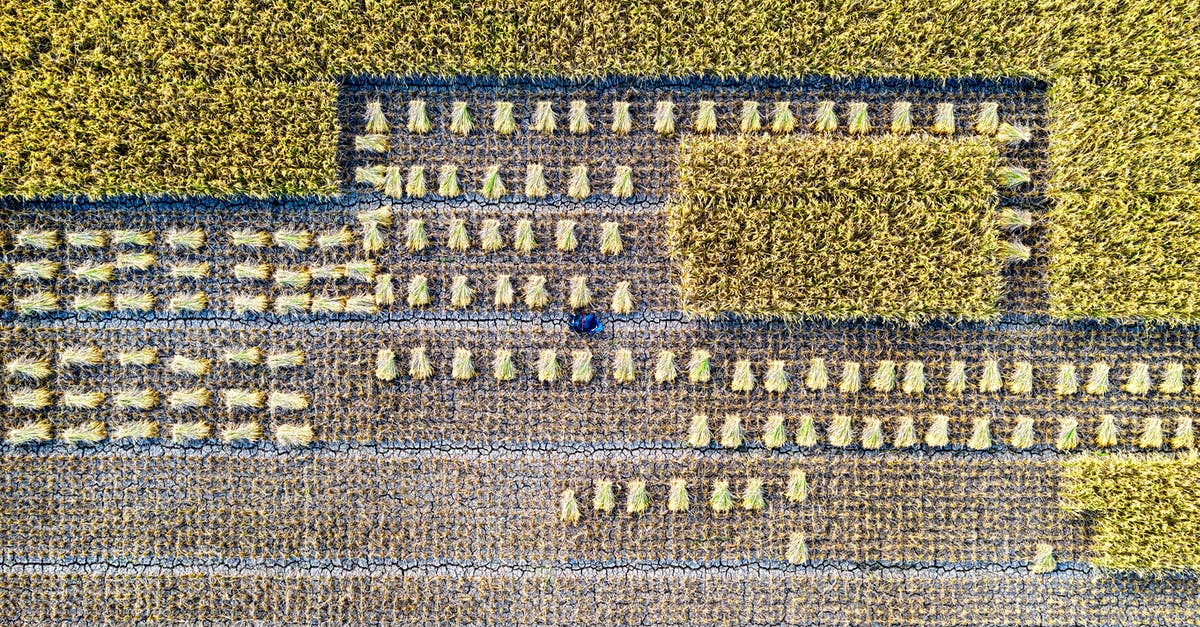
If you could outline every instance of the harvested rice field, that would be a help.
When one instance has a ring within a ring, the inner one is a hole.
[[[194,3],[0,1],[0,383],[0,623],[11,624],[233,624],[1181,626],[1200,624],[1200,481],[1195,428],[1200,415],[1200,221],[1199,8],[1186,2],[814,3],[618,2],[564,7],[543,2]]]

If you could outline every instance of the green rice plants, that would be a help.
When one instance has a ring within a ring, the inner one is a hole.
[[[609,192],[614,198],[625,199],[632,197],[634,190],[632,178],[632,168],[628,166],[619,165],[614,168],[613,182]]]
[[[536,132],[545,135],[551,135],[555,132],[557,125],[555,112],[551,101],[540,101],[536,103],[531,128]]]
[[[578,245],[577,239],[575,233],[578,222],[570,219],[560,219],[556,225],[556,233],[555,237],[556,243],[556,248],[561,251],[568,252],[574,251]]]
[[[612,369],[612,377],[616,382],[625,384],[633,382],[635,378],[634,363],[631,350],[627,349],[616,349],[614,353]]]
[[[805,385],[807,389],[814,391],[824,390],[828,386],[829,380],[827,368],[825,360],[819,357],[815,357],[810,360],[810,364],[805,379]]]
[[[272,391],[267,394],[266,406],[268,410],[272,412],[289,412],[300,411],[308,408],[310,402],[307,394],[295,392]]]
[[[973,421],[972,434],[968,443],[968,447],[974,450],[986,450],[992,447],[992,439],[990,427],[990,419],[986,417],[978,417]]]
[[[20,315],[27,316],[42,315],[54,312],[59,308],[59,297],[49,292],[41,291],[28,295],[14,298],[13,303],[15,309]]]
[[[1033,366],[1030,362],[1021,361],[1015,364],[1012,377],[1008,380],[1008,386],[1010,393],[1018,395],[1026,395],[1032,393],[1034,379]]]
[[[172,265],[170,271],[170,275],[175,278],[188,279],[199,279],[208,278],[211,274],[211,266],[207,263],[201,263],[187,264],[177,263]]]
[[[848,122],[848,132],[852,135],[867,135],[872,129],[867,102],[856,102],[849,105]]]
[[[693,127],[695,132],[699,134],[711,134],[716,132],[717,125],[716,102],[708,100],[699,101]]]
[[[50,377],[53,373],[48,361],[45,359],[36,359],[21,357],[8,360],[5,364],[5,372],[11,377],[33,381],[40,381]]]
[[[871,386],[874,391],[882,393],[889,393],[895,389],[896,381],[896,363],[891,360],[881,360],[879,363],[871,381]]]
[[[1055,447],[1061,451],[1074,451],[1078,446],[1078,421],[1072,417],[1064,417],[1059,419],[1059,431],[1055,443]]]
[[[610,513],[614,511],[616,502],[615,498],[613,482],[608,480],[599,480],[595,482],[593,501],[593,509],[598,512],[605,513]]]
[[[620,254],[623,249],[623,241],[620,232],[619,223],[614,221],[607,221],[602,223],[601,227],[600,250],[602,254],[611,256]]]
[[[686,481],[684,479],[674,478],[670,483],[668,499],[668,511],[678,513],[686,512],[690,505],[690,499],[688,494]]]
[[[998,180],[1001,185],[1007,188],[1015,188],[1030,183],[1032,179],[1032,174],[1028,169],[1020,166],[1006,165],[997,169],[996,175]]]
[[[544,173],[544,168],[542,164],[534,163],[529,163],[527,167],[525,182],[524,193],[528,198],[536,199],[545,198],[548,194],[548,188]]]
[[[59,350],[58,361],[59,367],[63,369],[93,367],[103,364],[103,356],[101,350],[95,346],[87,345],[74,345],[64,347]]]
[[[1111,367],[1107,363],[1101,362],[1096,362],[1092,364],[1089,379],[1085,387],[1085,392],[1090,395],[1105,395],[1109,390],[1109,379]]]
[[[953,135],[956,129],[955,122],[955,108],[953,103],[938,103],[936,109],[934,123],[931,130],[934,134],[945,135]]]
[[[513,111],[513,103],[506,101],[498,101],[494,103],[493,124],[493,131],[499,135],[504,136],[511,135],[517,131],[517,125]]]
[[[584,135],[590,132],[592,128],[587,111],[587,102],[582,100],[574,100],[569,103],[568,124],[568,132],[574,135]]]
[[[765,509],[765,500],[763,492],[763,487],[764,481],[760,478],[751,478],[747,480],[745,488],[742,495],[741,504],[742,509],[749,511],[759,512]]]
[[[751,133],[758,132],[762,127],[762,123],[759,109],[759,105],[758,101],[748,100],[742,103],[741,113],[739,121],[739,130],[743,133]]]
[[[568,196],[573,199],[578,200],[584,199],[591,195],[591,190],[588,175],[588,169],[586,165],[578,165],[571,168],[568,186]]]
[[[1019,240],[1009,240],[1007,241],[1002,241],[1001,245],[1006,263],[1011,264],[1015,264],[1028,262],[1031,258],[1032,254],[1030,247]]]
[[[498,308],[506,308],[512,306],[514,302],[514,291],[511,281],[511,275],[505,274],[501,274],[497,276],[494,286],[494,292],[493,305]]]
[[[363,251],[369,254],[378,252],[382,249],[384,242],[381,228],[391,226],[393,217],[390,207],[385,207],[381,209],[359,212],[356,217],[363,229]]]
[[[1035,444],[1034,419],[1026,417],[1019,417],[1016,422],[1012,431],[1009,444],[1013,447],[1019,449],[1027,449]]]
[[[930,425],[926,433],[925,440],[926,445],[932,448],[940,448],[949,445],[949,416],[939,414],[931,417]]]
[[[1009,231],[1020,231],[1027,230],[1032,227],[1033,221],[1032,213],[1026,210],[1020,210],[1012,208],[1008,208],[1001,212],[999,220],[1000,226]]]
[[[460,381],[467,381],[473,379],[476,374],[473,363],[471,350],[462,348],[456,348],[454,352],[451,364],[451,378]]]
[[[522,219],[517,221],[513,238],[513,250],[521,254],[530,254],[537,245],[532,226],[532,221],[528,219]]]
[[[569,285],[568,294],[569,292],[568,304],[571,309],[583,309],[589,307],[592,301],[591,293],[587,285],[587,277],[583,276],[573,276],[568,279]]]
[[[113,427],[108,436],[113,440],[150,440],[158,437],[159,433],[158,423],[144,420],[120,424]]]
[[[470,239],[466,227],[465,220],[461,218],[452,218],[449,223],[447,230],[447,247],[451,250],[461,252],[469,251],[470,243]]]
[[[676,120],[674,110],[674,102],[667,100],[661,100],[656,102],[653,118],[654,132],[661,136],[666,137],[674,135],[676,126]]]
[[[311,445],[315,439],[314,429],[311,425],[305,424],[278,424],[275,429],[275,440],[277,445],[284,448],[302,448]]]
[[[385,381],[391,381],[395,380],[399,372],[397,366],[395,352],[389,348],[382,348],[376,353],[375,368],[375,376],[378,380]]]
[[[853,438],[854,432],[851,417],[845,414],[836,414],[832,419],[829,430],[827,434],[828,439],[828,443],[832,446],[843,448],[850,446],[853,442]]]
[[[375,280],[378,269],[377,263],[371,260],[363,259],[357,259],[346,262],[340,266],[344,277],[352,281],[369,284]]]
[[[796,431],[795,442],[798,447],[809,448],[816,446],[818,441],[815,425],[815,418],[810,414],[805,414],[800,416],[799,425]]]
[[[1163,377],[1158,387],[1159,394],[1170,395],[1180,394],[1184,388],[1184,368],[1183,363],[1173,362],[1165,365],[1163,369]]]
[[[468,284],[468,278],[464,275],[457,275],[452,278],[450,289],[450,303],[453,308],[466,308],[471,306],[474,300],[475,290]]]
[[[734,504],[734,500],[729,488],[728,481],[720,480],[714,480],[713,487],[708,502],[711,509],[715,514],[725,514],[733,510]]]
[[[689,382],[693,384],[706,383],[711,381],[711,366],[712,356],[709,351],[702,349],[694,349],[690,356],[687,368],[688,370]]]
[[[668,350],[660,351],[654,369],[654,378],[657,383],[664,384],[669,384],[674,382],[678,374],[675,364],[675,353]]]
[[[269,370],[274,371],[299,367],[305,363],[304,351],[298,350],[277,353],[272,353],[266,356],[265,365]]]
[[[170,426],[171,432],[170,438],[174,443],[179,444],[202,441],[208,439],[211,434],[211,427],[208,422],[200,421],[193,422],[181,422],[175,423]]]
[[[447,164],[439,167],[438,186],[437,194],[444,198],[457,198],[462,194],[462,190],[459,178],[457,166]]]
[[[356,135],[354,139],[355,150],[359,152],[380,153],[388,152],[390,143],[388,135],[378,134],[367,134],[365,135]]]
[[[183,410],[207,407],[211,404],[212,395],[209,390],[202,388],[192,388],[194,389],[174,390],[167,395],[167,406],[174,410]]]
[[[782,360],[768,360],[767,369],[763,379],[763,385],[765,390],[772,394],[782,394],[789,388],[789,379],[786,370],[786,363]]]
[[[156,261],[156,256],[152,253],[118,253],[114,262],[114,267],[118,270],[122,270],[145,271],[150,269]]]
[[[366,103],[364,115],[364,128],[365,132],[373,134],[383,134],[389,132],[390,126],[382,109],[382,103],[378,100],[371,100]]]
[[[64,233],[64,240],[67,245],[73,248],[94,249],[101,248],[105,246],[107,242],[107,235],[101,231],[74,231]],[[201,232],[201,238],[203,238],[203,232]]]
[[[641,480],[632,480],[627,485],[626,512],[631,515],[638,515],[643,514],[649,509],[649,493],[645,482]]]
[[[426,101],[419,99],[409,101],[407,109],[407,127],[408,131],[416,134],[424,134],[429,133],[432,129],[432,124],[428,114]]]
[[[568,489],[563,491],[559,505],[559,520],[565,525],[574,525],[581,519],[581,512],[575,496],[574,490]]]
[[[104,423],[94,420],[88,420],[66,428],[61,433],[61,438],[68,444],[76,446],[93,446],[98,444],[104,440],[107,436],[107,430]]]
[[[429,379],[433,374],[433,370],[432,365],[427,353],[426,347],[422,346],[416,346],[411,349],[408,372],[410,377],[416,381],[421,381]]]
[[[423,198],[428,194],[424,166],[419,165],[415,165],[410,167],[408,171],[404,190],[406,195],[411,198]]]
[[[26,280],[41,280],[46,281],[54,279],[57,275],[61,267],[62,263],[46,260],[18,262],[12,265],[12,274],[13,278]]]
[[[153,409],[159,402],[159,394],[153,390],[145,389],[139,390],[125,390],[117,392],[112,395],[112,402],[114,407],[121,410],[128,410],[147,411]]]
[[[296,289],[305,289],[310,285],[312,278],[310,271],[306,268],[293,269],[281,268],[276,268],[273,275],[275,283],[281,287]]]
[[[486,252],[494,252],[503,248],[504,243],[500,228],[500,224],[499,220],[492,218],[482,220],[480,228],[480,247]]]
[[[708,423],[707,415],[701,414],[692,415],[689,425],[685,442],[688,447],[695,448],[706,448],[711,444],[712,436]]]
[[[532,310],[537,310],[542,309],[548,305],[549,301],[549,296],[546,287],[546,280],[544,276],[540,275],[532,275],[527,278],[523,288],[523,299],[527,307]]]
[[[1095,439],[1096,446],[1102,448],[1108,448],[1118,444],[1119,432],[1116,422],[1115,416],[1111,414],[1102,414],[1100,417],[1100,422],[1097,428]]]
[[[631,286],[631,281],[619,281],[615,286],[611,301],[611,311],[615,314],[628,314],[632,312],[634,307],[633,299],[630,292]]]
[[[45,420],[39,420],[26,423],[22,425],[8,429],[5,440],[11,446],[24,446],[40,444],[51,440],[53,436],[53,429],[51,423]]]
[[[192,358],[184,355],[176,354],[167,362],[167,369],[174,374],[179,374],[196,377],[203,377],[210,373],[211,369],[211,360],[204,358]]]
[[[1171,447],[1177,450],[1194,448],[1195,444],[1193,421],[1192,417],[1185,415],[1180,415],[1176,417],[1176,426],[1171,441]]]
[[[260,424],[256,422],[243,422],[225,425],[220,430],[218,436],[223,443],[256,442],[261,441],[263,434],[263,430]]]
[[[954,360],[950,364],[947,376],[945,389],[948,394],[956,396],[962,395],[966,388],[967,384],[966,363],[960,360]]]
[[[410,307],[423,307],[430,304],[430,282],[423,274],[414,274],[412,278],[408,280],[408,285],[406,301]]]
[[[1043,543],[1039,543],[1036,547],[1035,555],[1030,566],[1030,572],[1036,574],[1044,574],[1052,572],[1057,569],[1057,562],[1054,556],[1054,550],[1052,545]]]
[[[384,195],[394,199],[400,199],[404,197],[404,181],[402,171],[399,166],[385,166],[385,173],[381,190]]]
[[[8,396],[9,405],[15,410],[36,411],[42,410],[50,406],[52,402],[52,396],[49,390],[40,389],[21,389],[13,390]]]
[[[571,372],[571,381],[574,383],[589,383],[592,379],[594,375],[592,364],[592,353],[586,349],[572,351]]]
[[[615,101],[612,106],[612,122],[611,129],[615,136],[622,137],[628,135],[632,128],[632,117],[630,109],[630,103],[626,101]]]
[[[844,362],[841,376],[839,384],[839,391],[844,394],[854,394],[860,391],[862,383],[861,370],[861,364],[857,362]]]
[[[920,395],[924,393],[926,384],[924,363],[917,361],[910,361],[906,363],[904,376],[901,385],[901,391],[907,395]]]
[[[790,502],[795,503],[799,503],[808,499],[810,492],[806,471],[798,467],[792,467],[790,471],[785,491],[785,498]]]
[[[796,124],[796,120],[791,110],[791,101],[780,101],[775,103],[771,117],[771,131],[776,134],[789,134],[794,131]]]
[[[149,231],[126,229],[115,229],[109,231],[108,236],[110,246],[115,248],[124,246],[141,247],[145,247],[153,245],[154,239],[154,233]]]
[[[483,178],[483,182],[480,189],[481,195],[488,200],[498,200],[508,192],[502,180],[499,165],[494,165],[486,168]]]
[[[982,135],[995,136],[999,129],[999,105],[995,102],[982,102],[980,106],[974,122],[974,127],[976,132]]]
[[[913,447],[917,445],[919,441],[915,426],[914,420],[912,416],[905,416],[900,418],[893,443],[894,448],[899,449],[904,449]]]
[[[750,360],[735,360],[731,382],[731,389],[736,392],[750,392],[755,388],[756,382],[756,378],[752,370]]]
[[[1075,364],[1061,364],[1055,387],[1055,393],[1061,397],[1071,396],[1077,393],[1079,389],[1076,368]]]
[[[466,137],[473,129],[473,120],[468,108],[468,104],[464,101],[456,101],[452,103],[449,129],[451,133]]]
[[[1138,441],[1138,447],[1145,449],[1158,449],[1162,448],[1164,441],[1163,422],[1161,418],[1157,416],[1147,416],[1143,422],[1143,429]]]
[[[562,374],[562,369],[558,361],[556,351],[552,349],[544,349],[539,352],[536,369],[538,381],[544,383],[552,383],[558,381]]]
[[[837,130],[838,124],[838,119],[835,110],[835,103],[832,101],[822,101],[818,103],[812,126],[813,132],[823,134],[832,134]]]
[[[901,135],[905,135],[911,132],[912,128],[911,110],[912,106],[911,102],[903,101],[898,101],[893,103],[891,113],[891,120],[890,129],[893,134]]]
[[[301,313],[308,310],[311,306],[312,302],[312,297],[307,294],[283,294],[275,298],[274,307],[275,314],[283,315]]]
[[[117,357],[117,363],[123,367],[141,367],[151,365],[157,362],[157,351],[152,348],[144,348],[135,350],[118,352]]]
[[[243,281],[260,281],[265,280],[272,276],[273,267],[268,264],[255,264],[243,263],[237,264],[233,267],[233,275],[236,280]]]
[[[723,448],[730,449],[737,449],[741,447],[744,441],[744,435],[741,416],[737,414],[727,414],[719,432],[719,443]]]
[[[269,304],[267,297],[262,294],[236,294],[231,297],[233,310],[237,315],[257,314],[265,312]]]
[[[882,425],[882,421],[877,418],[868,418],[862,432],[861,443],[862,447],[866,450],[877,450],[883,447],[884,441]]]
[[[406,247],[409,252],[419,252],[425,250],[429,244],[429,240],[424,220],[417,218],[408,219],[405,230],[405,237]]]
[[[764,428],[762,439],[764,446],[769,449],[780,449],[788,440],[784,418],[782,414],[775,413],[768,416]]]
[[[979,383],[979,391],[983,393],[996,393],[1001,390],[1003,384],[1000,366],[998,361],[994,359],[987,359],[984,363]]]
[[[785,553],[785,558],[787,562],[793,565],[805,565],[809,562],[807,543],[804,534],[797,532],[790,534],[787,549]]]
[[[999,125],[996,134],[997,139],[1002,143],[1013,146],[1028,142],[1032,140],[1032,133],[1029,128],[1021,126],[1015,126],[1006,122]]]
[[[1137,396],[1144,396],[1152,389],[1152,385],[1149,367],[1149,364],[1142,362],[1133,363],[1123,389],[1129,394]]]
[[[370,185],[377,188],[382,188],[384,184],[387,172],[387,166],[381,165],[374,165],[370,166],[359,166],[355,168],[355,183]]]

